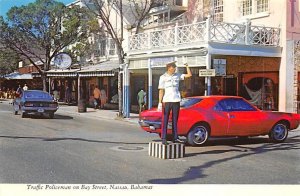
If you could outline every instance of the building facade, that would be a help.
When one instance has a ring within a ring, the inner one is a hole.
[[[163,13],[154,12],[157,17],[156,21],[164,21],[155,24],[148,21],[148,28],[144,28],[144,32],[137,35],[129,36],[128,65],[125,69],[125,92],[128,98],[124,108],[125,114],[129,115],[130,107],[136,103],[135,96],[140,87],[147,91],[148,99],[148,107],[150,108],[156,105],[158,100],[158,92],[157,88],[159,76],[165,72],[165,63],[172,60],[177,60],[179,71],[184,71],[181,67],[185,58],[192,69],[193,75],[192,79],[185,81],[181,85],[183,95],[202,95],[207,94],[236,95],[244,97],[261,109],[295,112],[295,87],[297,71],[289,54],[292,50],[287,45],[290,38],[290,32],[294,32],[292,37],[296,40],[299,24],[295,19],[297,15],[292,16],[290,11],[294,10],[294,15],[299,13],[299,1],[263,0],[242,0],[238,1],[222,0],[201,1],[190,0],[188,1],[168,1],[168,4],[156,9]],[[199,70],[202,74],[206,69],[215,69],[216,75],[203,77],[199,75]],[[294,26],[292,31],[287,23],[292,21]],[[178,12],[178,6],[182,7],[183,12]],[[150,15],[151,20],[156,18]],[[283,10],[283,12],[276,11]]]

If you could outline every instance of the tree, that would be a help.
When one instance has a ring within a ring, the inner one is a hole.
[[[104,24],[103,26],[104,28],[100,31],[105,31],[108,37],[112,38],[115,42],[118,59],[120,64],[124,64],[124,60],[125,54],[124,49],[122,43],[124,39],[123,37],[124,23],[124,8],[129,6],[130,10],[129,10],[132,14],[134,22],[133,21],[132,28],[136,28],[135,33],[138,33],[142,22],[146,17],[149,13],[152,8],[163,2],[163,0],[81,0],[91,12]],[[122,115],[122,93],[121,78],[121,74],[119,70],[118,77],[118,85],[119,109],[118,114],[120,118]],[[112,23],[116,21],[111,20],[112,9],[113,10],[118,13],[120,21],[118,20],[119,25],[116,29],[116,24]]]
[[[4,47],[13,51],[21,57],[26,59],[36,67],[42,77],[43,83],[43,90],[47,89],[45,71],[49,70],[52,59],[62,50],[67,46],[86,39],[87,32],[86,24],[82,18],[86,16],[84,10],[78,6],[66,7],[65,5],[54,0],[36,0],[36,2],[28,4],[29,5],[18,7],[12,7],[7,14],[7,20],[0,16],[0,42]],[[38,66],[37,62],[42,63],[42,67]]]
[[[18,56],[15,52],[8,49],[9,50],[3,49],[5,48],[0,48],[0,76],[3,75],[10,73],[16,70],[18,66],[18,63],[20,60]]]

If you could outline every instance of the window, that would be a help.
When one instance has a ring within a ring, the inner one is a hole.
[[[176,6],[183,6],[183,1],[181,0],[176,0],[175,3]]]
[[[218,102],[219,103],[215,106],[215,110],[220,111],[229,111],[227,112],[234,111],[256,111],[256,109],[251,105],[242,99],[238,98],[230,98],[228,99],[224,99]]]
[[[268,11],[268,5],[269,7],[268,2],[270,0],[257,0],[257,13],[265,12]]]
[[[252,14],[252,0],[243,0],[242,5],[242,12],[243,16],[249,15]]]
[[[109,48],[109,55],[116,55],[116,45],[114,40],[112,39],[108,39],[107,42],[108,40],[108,44],[107,44]]]
[[[242,15],[245,16],[260,13],[267,12],[269,9],[269,1],[271,0],[242,0],[241,8],[242,12]]]
[[[217,22],[222,22],[223,20],[223,0],[214,0],[213,3],[213,20]]]
[[[105,40],[101,40],[100,43],[100,56],[106,56],[106,40],[104,39]]]
[[[200,98],[183,98],[180,103],[180,107],[186,108],[196,104],[200,102],[201,101],[203,100]]]
[[[31,99],[52,99],[52,98],[49,94],[45,92],[33,91],[25,91],[24,93],[24,97],[28,99],[28,98]]]

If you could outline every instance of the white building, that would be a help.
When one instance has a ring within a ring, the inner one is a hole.
[[[242,0],[238,1],[224,0],[198,1],[175,1],[171,0],[156,9],[145,23],[144,32],[137,35],[133,35],[129,37],[128,59],[129,63],[130,79],[136,81],[127,83],[131,93],[127,96],[135,98],[136,89],[145,88],[149,96],[148,107],[150,108],[157,103],[158,96],[157,85],[158,78],[165,70],[164,65],[167,61],[177,60],[179,67],[183,56],[187,58],[194,74],[193,78],[189,81],[184,82],[183,88],[190,89],[194,95],[212,94],[237,95],[245,97],[262,109],[288,111],[293,111],[293,101],[294,69],[286,64],[286,31],[287,11],[290,1],[270,0]],[[215,68],[218,76],[202,78],[198,76],[199,70]],[[276,11],[283,8],[283,12]],[[128,111],[129,107],[123,109]],[[134,99],[131,100],[134,105]]]

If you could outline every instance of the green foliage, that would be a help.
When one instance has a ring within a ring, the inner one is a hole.
[[[31,63],[35,65],[35,62],[39,61],[43,62],[44,66],[41,72],[49,70],[51,61],[54,56],[67,46],[79,42],[84,42],[87,38],[86,10],[83,9],[77,6],[67,7],[63,4],[54,0],[37,0],[33,3],[19,7],[12,7],[7,14],[7,19],[0,18],[0,44],[16,52],[20,57],[28,59]]]
[[[3,48],[1,49],[0,50],[0,76],[10,73],[17,69],[18,65],[18,63],[20,60],[15,52],[8,49]]]

